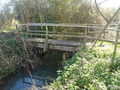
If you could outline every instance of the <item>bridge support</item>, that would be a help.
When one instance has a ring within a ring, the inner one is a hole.
[[[68,52],[64,52],[63,55],[63,62],[65,62],[68,58],[69,60],[68,56],[69,58],[69,53]]]
[[[48,26],[46,26],[46,35],[45,42],[45,46],[43,50],[43,52],[46,52],[48,49]]]
[[[86,42],[88,29],[86,26],[84,34],[84,46],[86,46]]]

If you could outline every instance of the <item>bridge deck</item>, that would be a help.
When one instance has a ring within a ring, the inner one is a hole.
[[[81,43],[77,41],[73,41],[61,40],[53,40],[49,39],[48,42],[48,49],[53,49],[65,51],[77,51],[79,47],[81,44]],[[27,42],[29,42],[34,43],[35,47],[42,48],[46,47],[45,46],[45,39],[41,38],[30,38],[28,39],[23,39]]]
[[[16,25],[16,28],[18,31],[19,36],[23,38],[26,41],[31,43],[36,47],[43,48],[43,50],[44,52],[48,50],[49,49],[54,49],[66,51],[78,51],[80,46],[86,46],[86,44],[88,41],[95,40],[95,42],[92,47],[96,44],[96,41],[109,42],[115,44],[114,52],[116,50],[118,42],[119,43],[120,43],[118,39],[120,38],[119,35],[120,30],[106,28],[106,32],[103,26],[97,26],[89,25],[91,26],[86,25],[72,24],[63,24],[45,23],[29,23],[27,24],[22,24]],[[112,35],[109,33],[113,33],[113,32],[117,34],[114,37],[109,35]],[[81,43],[78,41],[75,40],[83,40],[83,43]],[[65,40],[63,39],[70,39],[69,41]],[[63,40],[58,40],[60,39],[62,39]],[[26,36],[27,38],[27,39],[25,38]],[[75,41],[70,41],[73,40]],[[111,36],[112,38],[110,38]],[[55,40],[56,38],[57,40]],[[54,39],[51,39],[52,38]]]

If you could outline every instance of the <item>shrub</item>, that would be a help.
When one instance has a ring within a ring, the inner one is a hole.
[[[55,90],[53,89],[60,90],[109,90],[107,89],[113,90],[114,88],[118,88],[120,85],[120,69],[118,63],[119,62],[118,57],[119,53],[116,57],[116,62],[113,69],[115,70],[111,70],[110,66],[111,64],[111,59],[112,51],[110,50],[102,50],[98,48],[94,48],[91,52],[89,52],[87,56],[83,58],[81,58],[79,54],[81,54],[82,53],[77,53],[73,58],[65,62],[64,70],[59,70],[58,72],[59,76],[56,81],[49,86],[50,90]],[[82,52],[83,55],[87,55],[85,54],[89,51],[87,50],[85,50],[86,51]]]

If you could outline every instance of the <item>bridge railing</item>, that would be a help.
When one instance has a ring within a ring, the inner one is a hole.
[[[54,39],[65,40],[69,39],[78,40],[78,37],[79,38],[83,40],[84,42],[84,46],[87,40],[94,40],[96,39],[98,34],[103,30],[103,27],[96,26],[92,26],[91,24],[91,26],[78,24],[61,24],[45,23],[29,23],[27,24],[19,24],[18,23],[17,28],[19,32],[21,36],[22,34],[22,37],[27,38],[45,38],[45,44],[47,49],[48,45],[48,39]],[[118,39],[119,39],[119,34],[120,30],[116,29],[111,29],[107,28],[106,30],[98,40],[101,41],[103,41],[113,43],[120,43]],[[109,33],[112,32],[112,34]],[[76,38],[77,38],[77,39],[73,39]],[[69,30],[66,30],[67,29]],[[65,39],[66,38],[68,39]]]

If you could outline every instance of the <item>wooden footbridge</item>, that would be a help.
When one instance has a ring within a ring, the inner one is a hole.
[[[20,24],[16,25],[16,27],[19,32],[20,37],[21,37],[24,42],[28,42],[35,46],[35,47],[42,48],[44,52],[48,50],[49,49],[53,49],[65,51],[76,51],[78,50],[80,46],[84,46],[87,45],[87,41],[90,40],[96,40],[97,36],[103,30],[103,26],[97,25],[89,25],[71,24],[62,24],[44,23],[29,23],[27,24]],[[98,40],[107,42],[116,43],[116,40],[118,44],[119,42],[118,43],[119,34],[119,30],[107,29],[102,33],[102,34],[100,38],[98,38]],[[109,34],[110,31],[115,32],[116,32],[116,38],[113,40],[112,40],[110,35]]]

